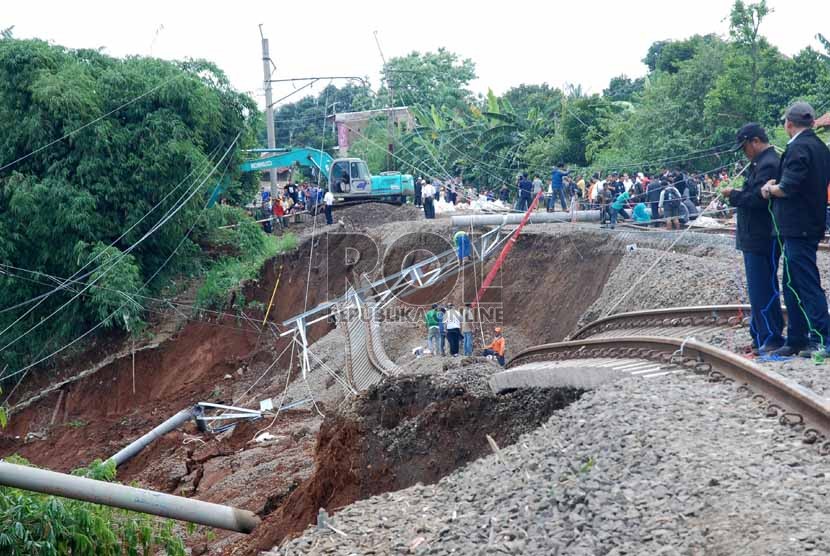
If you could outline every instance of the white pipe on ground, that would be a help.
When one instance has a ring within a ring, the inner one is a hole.
[[[488,214],[452,215],[452,226],[457,227],[483,226],[519,224],[525,214],[512,213],[508,214]],[[573,213],[567,212],[537,212],[532,214],[528,223],[533,224],[559,222],[598,222],[600,218],[600,210],[586,210]]]
[[[156,427],[109,458],[118,467],[136,455],[148,445],[158,438],[174,430],[191,419],[202,413],[198,405],[179,412]]]
[[[111,483],[30,467],[23,466],[0,461],[0,485],[105,505],[238,532],[249,533],[260,523],[260,519],[252,512],[227,506]]]

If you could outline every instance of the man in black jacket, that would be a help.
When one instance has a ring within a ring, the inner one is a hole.
[[[788,356],[798,353],[802,356],[811,356],[818,348],[826,352],[830,330],[827,300],[822,287],[816,263],[817,246],[824,234],[828,184],[830,184],[830,150],[811,130],[816,117],[813,108],[805,102],[796,102],[786,111],[785,128],[791,138],[781,158],[778,179],[769,181],[762,189],[762,196],[773,199],[774,225],[784,245],[784,265],[783,292],[788,311],[787,344],[774,354]]]
[[[526,212],[528,210],[532,200],[532,193],[533,187],[532,183],[528,178],[527,173],[523,173],[518,182],[519,196],[519,203],[517,209],[522,212]]]
[[[666,184],[661,180],[663,179],[655,175],[648,184],[647,188],[646,197],[651,209],[651,217],[652,221],[651,225],[659,227],[661,224],[659,210],[659,202],[661,194]]]
[[[753,352],[772,352],[784,346],[783,332],[784,322],[780,304],[780,292],[777,275],[780,253],[777,238],[773,237],[773,225],[768,203],[761,195],[761,189],[768,181],[778,176],[779,159],[764,130],[758,123],[747,123],[737,133],[737,145],[751,162],[742,189],[724,188],[721,193],[737,211],[736,248],[743,253],[749,300],[752,308],[750,328]]]

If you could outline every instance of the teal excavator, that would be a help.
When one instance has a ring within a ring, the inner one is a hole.
[[[255,172],[297,165],[311,168],[314,175],[321,175],[325,180],[326,186],[338,199],[355,200],[405,202],[405,198],[414,196],[414,181],[412,176],[398,172],[384,172],[376,176],[372,176],[365,161],[358,158],[343,158],[335,159],[324,151],[308,147],[288,149],[253,149],[247,152],[271,155],[244,162],[239,168],[244,172]]]

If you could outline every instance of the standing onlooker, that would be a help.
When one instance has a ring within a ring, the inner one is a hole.
[[[661,194],[663,187],[663,181],[656,177],[647,183],[646,199],[650,205],[651,213],[652,225],[659,226],[660,213],[659,210]]]
[[[738,146],[751,162],[745,180],[744,186],[740,189],[724,188],[721,193],[737,211],[736,247],[743,255],[749,300],[752,307],[750,329],[752,340],[751,349],[756,353],[775,351],[784,345],[783,329],[784,321],[781,309],[778,270],[780,253],[767,203],[761,195],[761,188],[778,174],[779,159],[764,130],[757,122],[744,125],[737,133]]]
[[[422,188],[422,195],[425,219],[435,219],[434,200],[436,192],[435,186],[430,183],[426,183]]]
[[[296,185],[292,183],[288,183],[286,187],[286,191],[288,195],[292,201],[292,205],[298,203]]]
[[[781,158],[778,180],[771,180],[761,189],[763,198],[772,198],[773,215],[783,247],[785,284],[784,297],[788,312],[788,320],[786,345],[772,353],[786,357],[797,352],[802,356],[812,356],[818,349],[827,356],[830,325],[827,301],[816,262],[818,244],[824,234],[827,199],[827,187],[830,182],[830,150],[816,135],[812,129],[815,119],[813,107],[804,102],[797,102],[788,108],[785,118],[785,130],[791,138]]]
[[[460,312],[456,309],[452,303],[449,303],[445,315],[445,321],[447,338],[450,348],[450,354],[453,358],[458,356],[461,337],[462,316]]]
[[[612,183],[612,187],[614,194],[614,198],[623,193],[627,191],[623,181],[620,178],[618,173],[614,172],[611,177]]]
[[[272,210],[269,204],[268,200],[263,200],[260,208],[258,214],[258,220],[261,220],[261,222],[264,232],[270,234],[272,231]]]
[[[426,313],[425,317],[425,321],[427,329],[427,344],[429,349],[432,354],[436,354],[440,352],[441,342],[438,315],[439,313],[437,304],[432,304],[431,310]]]
[[[555,203],[557,199],[560,201],[563,211],[567,211],[567,201],[565,195],[563,178],[569,174],[569,172],[565,167],[564,163],[560,162],[553,169],[551,177],[551,188],[552,196],[549,202],[549,210],[551,211],[555,210]]]
[[[533,185],[532,194],[534,198],[541,192],[543,187],[543,183],[539,176],[535,175],[531,185]]]
[[[416,180],[414,186],[414,196],[413,200],[414,206],[418,207],[422,206],[422,189],[424,182],[423,178],[419,178],[421,179]]]
[[[584,176],[579,175],[576,184],[579,191],[579,196],[583,199],[583,203],[586,198],[587,194],[586,189],[586,182]]]
[[[663,187],[659,198],[658,205],[661,210],[666,221],[666,229],[673,230],[676,226],[679,231],[680,227],[679,219],[681,208],[681,194],[670,182],[667,186]]]
[[[445,349],[447,337],[445,322],[446,309],[443,306],[438,308],[438,323],[440,342],[440,353],[442,356],[446,354],[446,349]]]
[[[510,194],[509,190],[507,186],[508,185],[503,185],[500,190],[499,195],[499,200],[506,204],[509,204]]]
[[[333,204],[335,200],[333,193],[329,190],[327,190],[323,198],[325,212],[326,222],[329,225],[333,224],[333,215],[332,217]]]
[[[272,213],[274,218],[274,222],[282,229],[287,227],[287,220],[284,216],[285,212],[282,204],[282,200],[277,196],[272,203]]]
[[[600,222],[602,227],[606,226],[610,221],[611,215],[611,206],[615,199],[615,191],[613,186],[613,182],[609,180],[604,183],[600,192],[600,204],[601,218]]]
[[[528,175],[526,173],[521,176],[518,183],[519,191],[519,200],[517,208],[518,211],[525,212],[528,210],[531,203],[531,195],[533,188],[532,182],[528,179]]]
[[[463,348],[464,356],[471,356],[473,353],[473,344],[474,318],[474,314],[470,303],[466,303],[465,307],[462,311],[462,324],[461,331],[463,338]]]

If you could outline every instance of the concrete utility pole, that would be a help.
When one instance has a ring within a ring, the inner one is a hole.
[[[393,89],[387,75],[385,75],[387,86],[389,93],[389,104],[387,107],[387,156],[386,169],[391,170],[395,168],[394,152],[393,129],[392,111],[394,104],[394,98]],[[378,35],[378,31],[374,31],[374,38],[383,63],[384,71],[386,71],[387,64],[385,56],[382,50]]]
[[[271,80],[272,66],[273,63],[270,57],[269,50],[269,41],[264,36],[262,32],[262,23],[259,26],[261,36],[262,46],[263,76],[264,81],[266,113],[267,147],[271,149],[275,148],[275,125],[272,98]],[[278,195],[277,186],[277,173],[276,169],[269,169],[270,187],[270,194],[272,199],[276,199]]]
[[[18,465],[0,461],[0,485],[121,508],[243,533],[249,533],[260,523],[260,519],[252,512],[245,510],[133,487]]]

